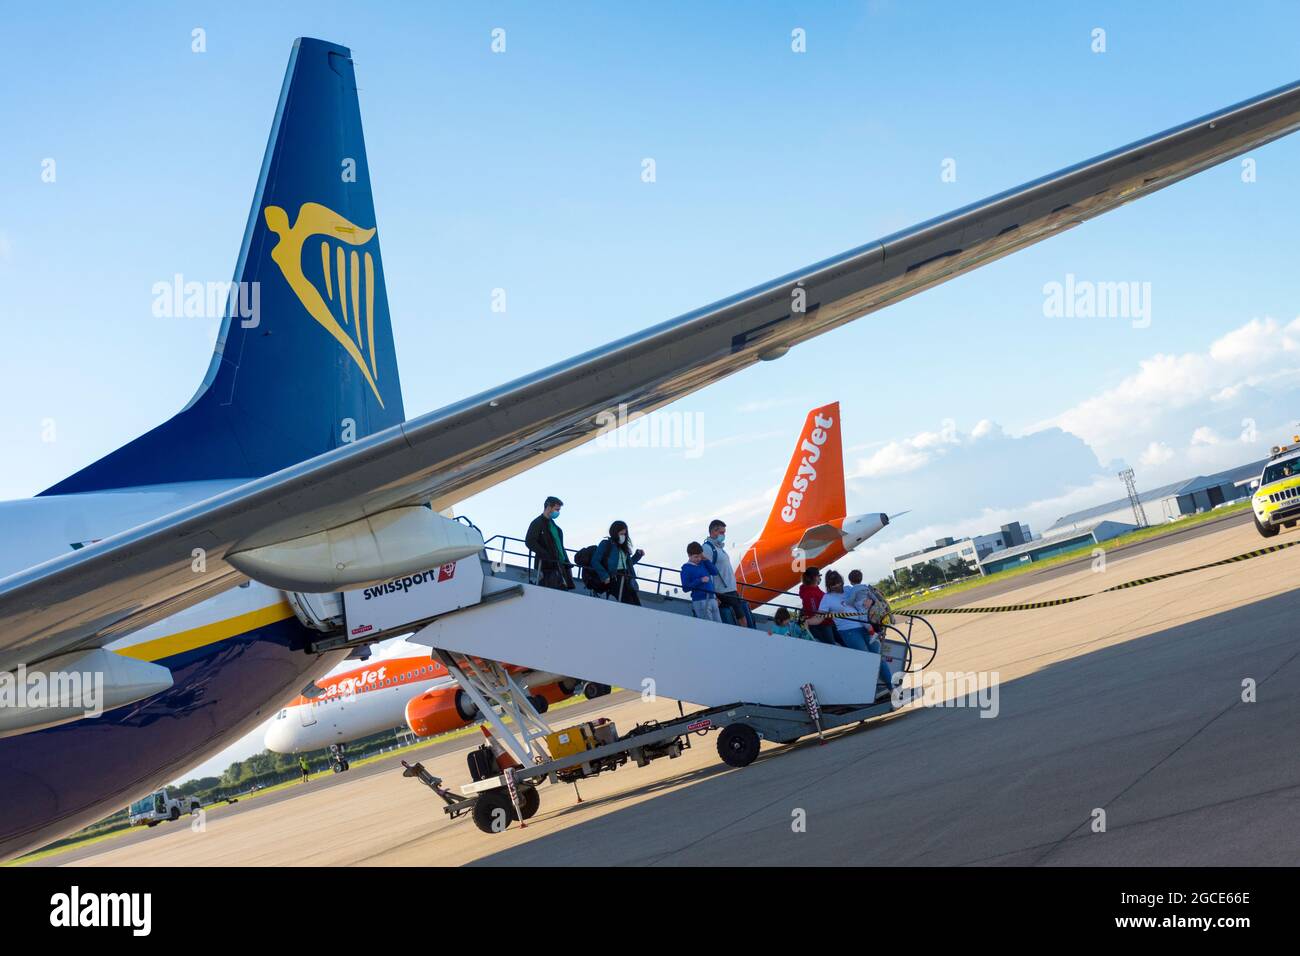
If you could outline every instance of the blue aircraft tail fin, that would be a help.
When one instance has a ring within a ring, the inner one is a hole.
[[[43,492],[50,495],[186,481],[259,477],[405,420],[352,60],[348,48],[304,37],[294,43],[223,322],[205,379],[187,406],[168,421]]]

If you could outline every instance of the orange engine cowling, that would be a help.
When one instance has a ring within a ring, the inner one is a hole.
[[[477,716],[477,708],[460,687],[453,686],[431,690],[410,700],[405,707],[406,724],[417,737],[430,737],[465,726]]]
[[[530,694],[542,696],[549,704],[559,703],[572,695],[575,688],[575,682],[567,680],[556,681],[537,687],[530,686],[528,690]]]

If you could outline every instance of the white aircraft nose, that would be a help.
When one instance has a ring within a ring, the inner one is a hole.
[[[288,725],[288,718],[274,720],[264,735],[264,746],[272,752],[286,754],[293,752],[292,734]]]

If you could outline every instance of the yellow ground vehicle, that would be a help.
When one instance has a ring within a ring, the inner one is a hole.
[[[1273,537],[1284,527],[1294,527],[1300,519],[1300,438],[1297,444],[1278,446],[1272,449],[1272,455],[1258,479],[1253,484],[1252,509],[1254,513],[1256,528],[1263,537]]]

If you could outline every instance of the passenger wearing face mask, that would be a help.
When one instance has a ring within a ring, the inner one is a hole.
[[[724,548],[726,537],[726,523],[715,518],[709,525],[709,536],[703,545],[705,557],[716,566],[718,573],[715,583],[715,592],[723,622],[733,624],[739,623],[752,629],[757,626],[746,601],[737,594],[735,576],[728,552]]]
[[[571,591],[574,587],[570,564],[564,545],[562,531],[556,522],[564,502],[552,496],[546,499],[543,512],[531,522],[525,537],[526,546],[536,555],[536,567],[539,573],[539,582],[542,586]]]
[[[590,565],[605,586],[605,593],[625,603],[641,606],[634,566],[645,555],[642,549],[632,550],[627,524],[622,521],[614,521],[609,528],[609,536],[600,543]]]

